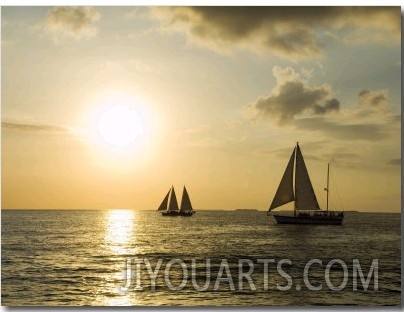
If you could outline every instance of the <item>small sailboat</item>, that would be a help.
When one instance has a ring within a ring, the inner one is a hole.
[[[177,216],[179,215],[178,210],[179,212],[178,204],[175,193],[174,187],[172,186],[165,197],[164,198],[157,211],[161,211],[163,216]]]
[[[178,204],[176,197],[174,187],[172,186],[164,198],[157,211],[162,212],[162,216],[192,216],[195,212],[192,207],[192,205],[187,191],[185,185],[182,196],[181,205],[179,209]]]
[[[180,217],[181,216],[192,216],[195,212],[192,207],[192,205],[187,191],[185,185],[184,187],[182,197],[181,204],[179,212]]]
[[[293,151],[276,193],[267,214],[270,215],[273,210],[290,202],[294,202],[294,216],[272,214],[278,224],[305,224],[328,225],[341,225],[344,218],[343,212],[328,211],[329,177],[329,164],[327,174],[327,188],[325,188],[327,195],[327,210],[321,210],[312,186],[311,182],[303,157],[299,144],[297,143]]]

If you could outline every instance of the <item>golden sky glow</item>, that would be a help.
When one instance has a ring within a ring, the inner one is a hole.
[[[327,162],[331,162],[331,167],[345,210],[376,211],[400,211],[401,133],[401,12],[399,7],[248,7],[22,7],[2,7],[2,208],[29,209],[156,209],[172,184],[179,191],[186,185],[195,209],[223,209],[254,208],[265,210],[269,207],[295,143],[299,141],[320,205],[324,205]]]

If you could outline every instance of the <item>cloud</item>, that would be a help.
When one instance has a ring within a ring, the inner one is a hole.
[[[315,104],[313,107],[315,114],[322,115],[328,113],[326,112],[334,111],[338,111],[340,106],[340,102],[337,99],[333,98],[333,99],[326,101],[326,103],[322,106]]]
[[[328,120],[323,117],[314,117],[312,118],[306,118],[295,120],[293,124],[297,130],[303,130],[315,132],[320,132],[328,137],[344,140],[379,141],[389,137],[388,129],[387,125],[373,123],[361,124],[346,124]]]
[[[337,139],[344,141],[380,141],[386,139],[393,138],[400,128],[401,116],[391,111],[389,101],[388,90],[369,90],[365,89],[359,92],[357,104],[340,111],[340,101],[334,96],[334,92],[331,86],[327,84],[313,86],[299,76],[295,70],[289,67],[285,68],[273,67],[273,73],[276,78],[276,84],[268,96],[260,98],[248,106],[248,111],[253,119],[264,118],[271,121],[280,127],[287,127],[300,131],[306,131],[313,134],[321,134],[325,137]]]
[[[34,30],[49,36],[53,37],[54,41],[58,43],[62,38],[68,37],[78,39],[85,37],[92,37],[96,35],[97,29],[94,25],[101,17],[100,13],[93,7],[64,7],[60,6],[50,9],[44,19],[39,23],[35,25]]]
[[[389,105],[389,101],[388,92],[385,90],[374,91],[366,90],[362,90],[358,95],[358,104],[364,108],[369,108],[375,110],[384,112],[387,111]]]
[[[401,166],[401,158],[393,158],[395,159],[390,159],[388,162],[389,165],[397,166]]]
[[[332,138],[346,142],[347,141],[380,142],[384,140],[398,142],[401,129],[401,114],[396,114],[388,110],[382,113],[366,114],[362,113],[363,109],[359,105],[359,114],[357,108],[347,109],[341,114],[326,117],[324,116],[317,116],[313,117],[296,119],[290,125],[299,131],[307,131],[313,134],[321,134],[328,139]]]
[[[1,125],[3,131],[17,131],[30,132],[37,133],[41,132],[44,133],[65,133],[70,132],[70,128],[58,125],[44,124],[35,124],[19,123],[2,121]]]
[[[227,50],[232,47],[237,46],[260,53],[270,53],[279,57],[293,59],[316,57],[322,54],[325,45],[330,39],[330,32],[334,39],[351,43],[359,38],[369,40],[375,40],[373,35],[377,32],[377,38],[385,40],[392,39],[399,43],[401,31],[401,12],[399,7],[258,7],[230,7],[157,7],[152,10],[154,16],[162,22],[164,29],[179,31],[185,33],[190,40],[216,50]],[[354,35],[359,32],[362,36]],[[367,30],[369,35],[365,36]]]
[[[389,94],[388,90],[372,90],[364,89],[358,93],[356,106],[354,106],[352,110],[351,118],[364,120],[369,119],[367,120],[384,119],[387,123],[390,122],[401,121],[401,115],[396,115],[391,109]]]
[[[277,80],[277,84],[272,90],[269,96],[259,98],[253,105],[258,114],[274,120],[279,125],[285,125],[291,123],[296,116],[301,115],[306,112],[316,115],[323,115],[330,112],[339,110],[340,102],[334,96],[331,86],[325,84],[318,86],[310,86],[306,81],[302,80],[296,72],[290,67],[283,69],[279,67],[274,67],[273,72]]]
[[[126,19],[134,19],[139,13],[139,8],[133,8],[133,9],[126,11],[123,16],[125,20]]]

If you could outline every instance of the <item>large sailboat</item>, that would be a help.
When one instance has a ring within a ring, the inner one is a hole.
[[[271,205],[267,213],[275,218],[278,224],[307,224],[330,225],[341,225],[344,218],[343,212],[329,211],[328,206],[329,184],[329,164],[327,172],[327,188],[325,188],[327,195],[327,210],[321,210],[318,203],[303,157],[299,144],[297,143],[293,151]],[[294,202],[294,216],[287,215],[272,214],[273,210],[290,202]]]
[[[192,205],[187,191],[184,185],[183,193],[179,213],[180,216],[192,216],[195,212],[192,207]]]
[[[172,186],[165,197],[164,198],[157,211],[161,211],[163,216],[178,216],[178,210],[179,212],[178,204],[175,193],[174,187]]]
[[[185,185],[182,196],[181,205],[179,209],[178,204],[176,197],[174,187],[172,186],[164,198],[157,211],[162,212],[162,216],[192,216],[195,212],[192,207],[192,205],[187,191]]]

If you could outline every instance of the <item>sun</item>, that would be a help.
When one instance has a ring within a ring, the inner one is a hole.
[[[134,143],[143,133],[142,121],[137,110],[125,105],[114,105],[100,115],[97,125],[97,130],[100,137],[107,143],[117,147],[126,147]]]
[[[134,147],[145,135],[145,130],[143,118],[139,103],[134,98],[121,95],[114,95],[105,98],[100,105],[100,108],[95,118],[95,123],[93,127],[93,131],[98,142],[102,143],[111,147],[119,149],[128,149]]]

